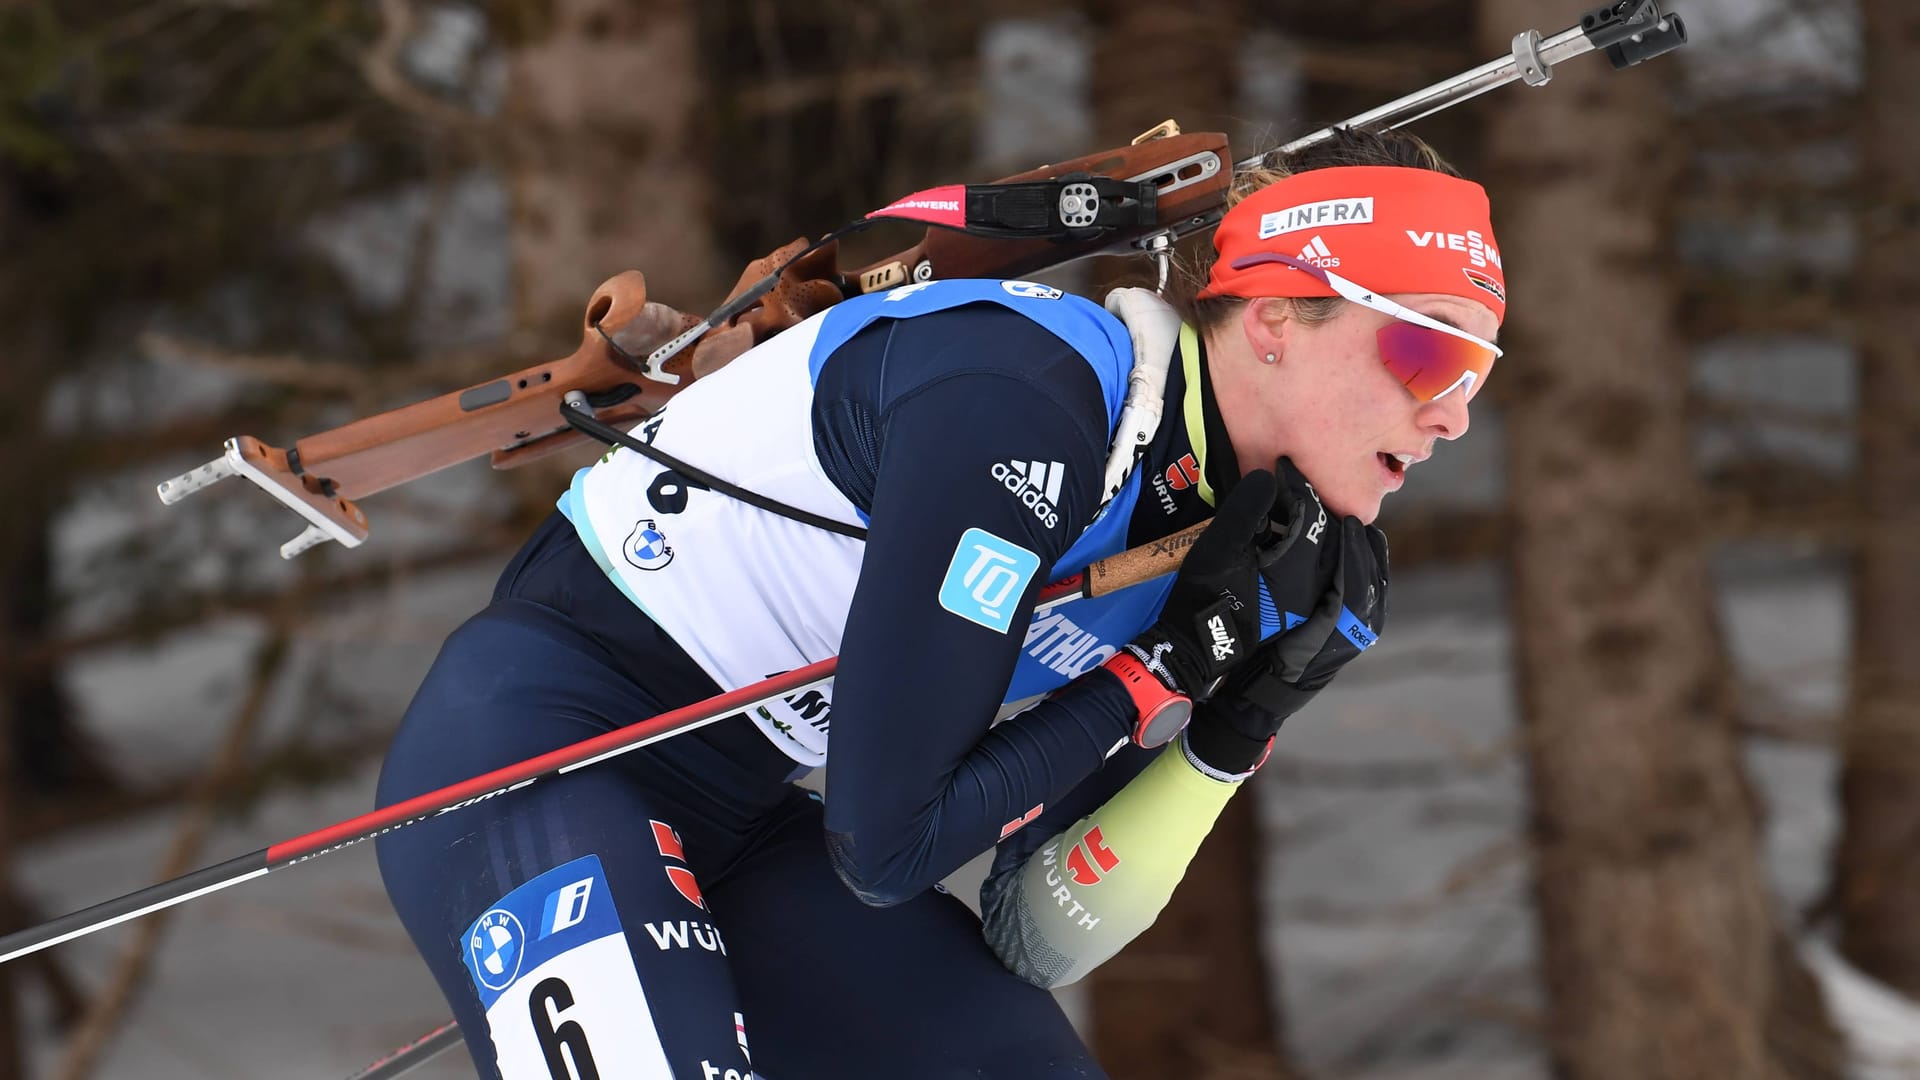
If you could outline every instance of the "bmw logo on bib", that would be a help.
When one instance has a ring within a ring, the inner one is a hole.
[[[512,984],[519,975],[526,935],[523,927],[512,913],[495,907],[482,915],[470,928],[467,939],[469,967],[477,982],[488,989],[498,991]]]
[[[641,570],[657,570],[665,567],[671,562],[674,552],[653,519],[640,519],[623,545],[623,555],[627,562]]]

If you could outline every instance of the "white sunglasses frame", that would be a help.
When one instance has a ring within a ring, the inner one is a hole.
[[[1302,259],[1271,252],[1262,252],[1234,260],[1232,267],[1237,270],[1264,263],[1278,263],[1323,279],[1342,298],[1400,320],[1466,340],[1489,350],[1497,360],[1504,355],[1502,350],[1495,344],[1390,300],[1339,275]],[[1455,383],[1430,400],[1438,400],[1464,385],[1470,397],[1477,374],[1471,371],[1464,371]]]

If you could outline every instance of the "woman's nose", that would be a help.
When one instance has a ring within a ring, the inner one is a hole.
[[[1470,425],[1469,408],[1466,395],[1462,390],[1456,389],[1422,406],[1417,417],[1419,427],[1439,438],[1451,440],[1457,439],[1466,433]]]

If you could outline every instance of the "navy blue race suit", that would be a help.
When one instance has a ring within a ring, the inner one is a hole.
[[[1127,328],[1096,305],[1039,286],[948,282],[842,304],[693,384],[636,434],[719,476],[869,528],[864,544],[753,510],[621,449],[586,471],[502,574],[490,605],[451,635],[407,712],[386,759],[377,795],[383,806],[837,653],[832,693],[782,702],[379,838],[380,868],[402,922],[449,1000],[483,1076],[768,1078],[1104,1076],[1046,991],[1010,971],[984,939],[980,920],[934,884],[972,856],[998,845],[987,893],[999,897],[1045,843],[1121,790],[1157,755],[1125,745],[1135,710],[1099,662],[1155,617],[1165,584],[1124,589],[1118,602],[1031,618],[1038,588],[1058,574],[1202,520],[1238,472],[1200,363],[1173,361],[1160,428],[1120,494],[1102,511],[1103,477],[1131,358]],[[1107,856],[1097,830],[1071,853],[1096,881]],[[1098,922],[1071,881],[1055,891],[1081,926]],[[825,801],[791,782],[825,759]],[[1003,704],[1048,695],[993,727]]]

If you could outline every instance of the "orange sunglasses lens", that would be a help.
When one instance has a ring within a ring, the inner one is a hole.
[[[1378,346],[1382,360],[1395,377],[1421,401],[1431,401],[1457,389],[1470,400],[1489,376],[1495,357],[1493,352],[1471,341],[1409,322],[1396,320],[1378,330]]]

